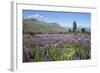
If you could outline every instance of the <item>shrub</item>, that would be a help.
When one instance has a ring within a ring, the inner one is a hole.
[[[82,27],[81,32],[85,33],[83,32],[86,32],[85,28],[83,28]]]
[[[34,36],[36,34],[33,32],[26,32],[29,34]]]

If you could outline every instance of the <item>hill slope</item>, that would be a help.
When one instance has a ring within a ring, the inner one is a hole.
[[[53,33],[66,32],[66,30],[58,24],[56,23],[49,23],[40,21],[36,19],[23,19],[23,28],[24,32],[28,32],[41,33]]]

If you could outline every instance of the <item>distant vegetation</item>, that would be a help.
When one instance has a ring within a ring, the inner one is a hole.
[[[90,29],[86,28],[79,28],[77,27],[77,23],[78,22],[74,21],[72,27],[68,28],[60,26],[58,23],[49,23],[41,21],[38,20],[33,18],[34,19],[23,19],[23,31],[24,33],[28,33],[32,34],[36,33],[40,34],[45,33],[53,34],[54,32],[54,34],[57,33],[64,34],[70,32],[75,32],[73,33],[81,32],[85,32],[83,33],[88,32],[90,32]],[[87,29],[89,30],[86,30]]]

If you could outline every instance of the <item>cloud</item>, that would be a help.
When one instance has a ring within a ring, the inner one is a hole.
[[[32,15],[37,18],[41,18],[44,17],[38,14],[34,14],[36,15]]]
[[[48,19],[43,16],[38,14],[32,14],[34,15],[29,15],[24,17],[24,19],[28,19],[35,18],[41,20],[42,19],[43,20]]]

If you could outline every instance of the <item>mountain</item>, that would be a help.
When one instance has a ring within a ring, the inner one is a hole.
[[[66,30],[57,23],[50,23],[44,22],[33,18],[31,19],[23,19],[23,30],[24,32],[28,32],[41,33],[53,33],[66,32]]]

